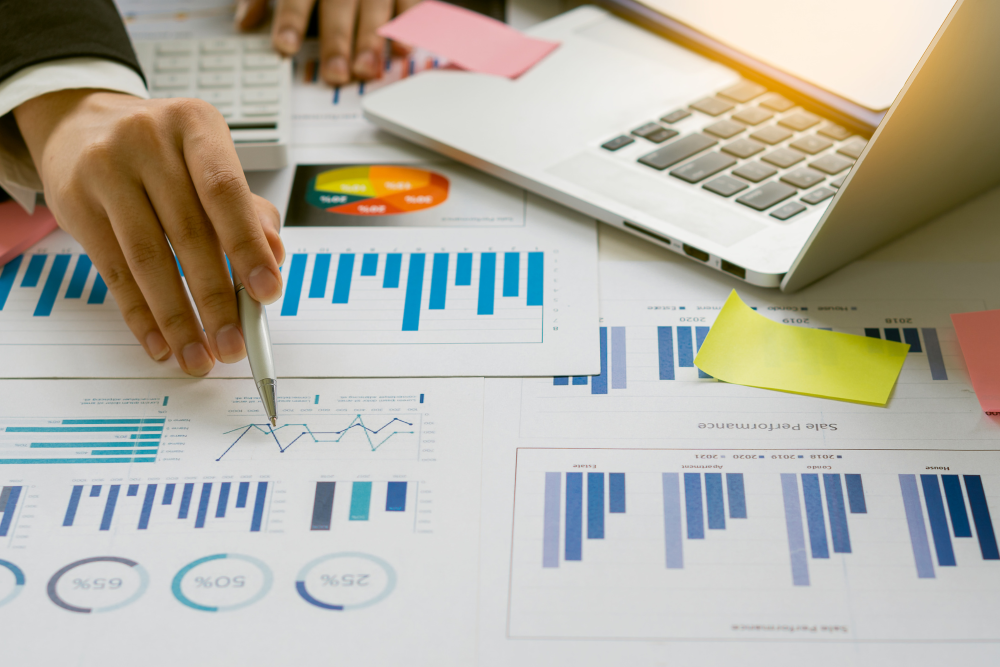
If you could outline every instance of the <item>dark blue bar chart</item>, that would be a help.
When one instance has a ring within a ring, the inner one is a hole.
[[[778,626],[814,612],[847,628],[864,628],[865,637],[886,639],[961,636],[997,637],[1000,632],[961,620],[950,626],[953,610],[945,605],[935,612],[937,625],[911,626],[913,600],[920,599],[933,607],[958,592],[972,604],[1000,583],[1000,547],[993,522],[1000,498],[1000,471],[991,452],[893,450],[892,458],[879,451],[764,450],[752,453],[737,449],[628,449],[520,448],[517,455],[510,593],[511,636],[722,637],[730,623],[749,617]],[[927,462],[934,460],[949,471],[928,473]]]
[[[270,506],[275,493],[282,493],[270,479],[249,481],[159,482],[124,484],[75,484],[71,487],[60,524],[62,528],[90,532],[150,531],[155,532],[175,532],[179,530],[212,531],[242,531],[256,533],[268,530]]]
[[[281,314],[271,325],[277,331],[294,332],[295,342],[309,342],[309,333],[301,331],[304,322],[325,322],[335,327],[334,341],[347,342],[411,342],[540,342],[544,302],[545,252],[518,252],[302,253],[294,253],[284,267],[286,287],[282,301],[273,307]],[[329,342],[331,332],[324,329],[325,342]]]

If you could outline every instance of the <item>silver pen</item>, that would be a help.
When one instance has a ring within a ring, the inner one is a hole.
[[[274,369],[272,347],[265,307],[250,296],[241,282],[234,275],[234,282],[237,298],[239,315],[246,347],[247,354],[254,381],[272,427],[276,427],[276,375]]]

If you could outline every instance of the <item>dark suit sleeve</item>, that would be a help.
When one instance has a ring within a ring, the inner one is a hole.
[[[51,60],[79,57],[98,57],[118,62],[131,68],[143,76],[121,18],[112,0],[0,0],[0,82],[24,68]]]

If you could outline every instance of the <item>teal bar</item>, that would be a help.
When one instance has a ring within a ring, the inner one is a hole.
[[[143,463],[147,462],[152,463],[156,461],[156,457],[148,458],[128,458],[105,458],[59,459],[55,458],[37,459],[0,459],[0,465],[11,464],[69,464],[92,463]]]
[[[89,442],[67,443],[31,443],[29,448],[77,448],[81,449],[99,447],[116,447],[131,446],[135,444],[127,441],[121,441],[117,442]],[[144,447],[147,443],[142,443]]]
[[[91,456],[110,456],[133,455],[155,455],[158,451],[155,449],[142,449],[138,450],[126,449],[124,450],[94,450],[91,452]]]
[[[161,424],[165,423],[165,419],[151,419],[65,419],[60,422],[65,425],[88,425],[111,424]]]
[[[154,440],[159,440],[162,435],[161,433],[145,433],[141,434],[134,434],[130,436],[130,439],[135,440],[135,439]]]
[[[372,482],[354,482],[352,486],[352,491],[350,507],[349,520],[354,521],[365,521],[369,520],[370,501],[372,485]]]

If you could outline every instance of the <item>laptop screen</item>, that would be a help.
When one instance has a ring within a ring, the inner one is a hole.
[[[644,6],[679,22],[748,56],[870,110],[881,111],[890,106],[954,4],[954,0],[735,0],[637,0]]]

